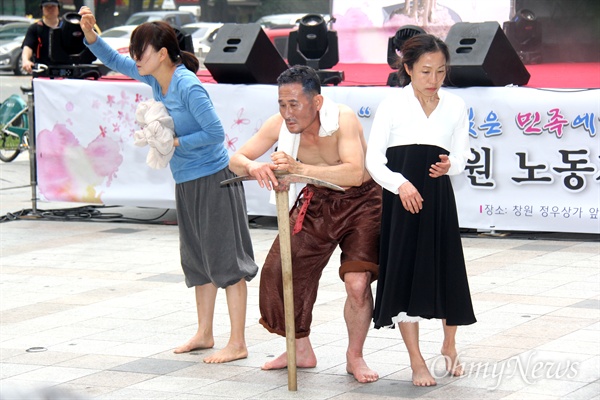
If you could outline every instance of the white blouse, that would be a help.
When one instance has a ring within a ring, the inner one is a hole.
[[[390,147],[417,144],[438,146],[448,151],[451,166],[447,174],[452,175],[460,174],[464,170],[467,161],[471,156],[469,140],[469,122],[467,108],[462,98],[443,89],[438,90],[438,94],[440,99],[434,111],[427,117],[414,93],[410,84],[403,88],[396,90],[379,104],[371,129],[368,142],[366,157],[366,166],[373,179],[383,187],[394,194],[398,194],[398,188],[408,180],[400,173],[391,171],[387,166],[386,150]]]

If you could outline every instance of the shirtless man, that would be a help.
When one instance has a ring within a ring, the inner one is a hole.
[[[366,147],[361,125],[352,109],[344,105],[338,105],[320,95],[320,81],[314,70],[303,66],[295,66],[282,73],[278,79],[279,112],[268,119],[259,130],[230,160],[230,169],[238,175],[252,175],[263,188],[278,190],[278,182],[273,171],[282,171],[309,176],[344,187],[345,193],[310,185],[304,188],[290,214],[290,223],[294,232],[291,237],[296,335],[297,366],[303,368],[316,367],[317,360],[309,339],[312,311],[317,296],[318,280],[338,244],[342,251],[339,273],[345,284],[347,295],[344,312],[349,338],[346,370],[360,382],[374,382],[379,378],[377,373],[369,368],[363,358],[363,347],[372,316],[373,300],[370,284],[377,278],[381,203],[381,189],[371,178],[364,166]],[[278,237],[273,244],[262,269],[259,299],[261,315],[260,323],[270,332],[285,336],[285,327],[279,242]],[[264,370],[287,368],[287,356],[285,352],[277,358],[263,365]],[[300,139],[296,156],[293,150],[281,151],[284,135]],[[276,142],[279,146],[278,151],[271,154],[271,163],[254,161],[268,151]],[[322,122],[325,115],[334,121],[333,129],[325,130]],[[328,108],[325,114],[324,103]]]

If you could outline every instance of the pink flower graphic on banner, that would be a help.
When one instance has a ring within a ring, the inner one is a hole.
[[[135,114],[138,102],[146,97],[139,94],[129,94],[122,90],[118,95],[110,94],[106,95],[106,102],[101,104],[96,107],[96,100],[93,101],[92,108],[98,109],[97,113],[101,116],[102,124],[99,126],[100,134],[104,136],[114,134],[121,136],[121,143],[124,137],[130,137],[134,135],[135,130],[139,128],[135,120]]]
[[[232,129],[235,125],[236,126],[240,127],[242,125],[246,125],[250,123],[250,120],[245,118],[242,118],[242,116],[244,112],[244,108],[243,107],[238,111],[236,119],[234,119],[234,122],[231,127]]]
[[[128,104],[130,103],[129,97],[125,91],[121,91],[120,98],[120,99],[118,102],[122,109],[123,108]]]
[[[102,203],[101,196],[103,186],[110,186],[123,160],[118,142],[100,134],[84,148],[74,134],[64,124],[56,124],[52,130],[45,129],[39,132],[37,139],[38,188],[47,200],[54,200],[95,203]]]
[[[234,137],[230,139],[228,134],[226,134],[226,144],[228,149],[235,152],[236,150],[236,148],[234,144],[238,141],[238,137]]]

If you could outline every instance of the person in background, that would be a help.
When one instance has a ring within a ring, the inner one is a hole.
[[[461,98],[441,88],[448,69],[449,53],[445,43],[433,35],[421,34],[408,39],[403,46],[399,77],[402,87],[381,102],[376,112],[369,138],[366,157],[366,166],[372,177],[384,188],[381,231],[380,269],[373,320],[376,328],[398,325],[410,357],[413,385],[430,386],[437,384],[428,369],[419,347],[419,319],[442,319],[444,337],[441,352],[445,359],[448,373],[454,376],[463,375],[463,369],[459,362],[455,342],[457,326],[475,323],[460,235],[455,201],[449,175],[461,174],[471,153],[469,142],[469,120],[466,106]]]
[[[259,272],[254,257],[248,222],[243,184],[221,187],[219,182],[236,176],[228,169],[229,157],[224,144],[225,137],[224,130],[207,92],[196,75],[200,64],[194,54],[180,50],[175,30],[167,22],[157,21],[141,24],[132,32],[130,46],[131,58],[121,55],[110,47],[94,32],[95,19],[89,8],[84,6],[80,9],[81,22],[86,44],[106,66],[151,86],[154,100],[163,103],[173,120],[175,136],[173,143],[175,150],[169,164],[176,184],[176,204],[180,243],[181,262],[187,286],[195,288],[198,325],[196,334],[186,343],[175,349],[175,353],[183,353],[198,349],[205,349],[214,347],[213,320],[217,288],[225,288],[231,325],[231,335],[226,347],[203,359],[208,363],[222,363],[247,357],[248,352],[245,340],[245,325],[247,298],[247,283]]]
[[[42,19],[32,24],[27,31],[22,46],[22,69],[31,74],[35,63],[40,63],[48,65],[52,64],[49,56],[50,40],[50,30],[60,28],[62,21],[59,17],[60,5],[57,0],[42,0],[40,4],[42,11]]]
[[[373,301],[370,284],[377,278],[381,189],[371,178],[364,167],[366,144],[361,125],[355,113],[348,106],[337,104],[322,95],[319,77],[311,67],[293,66],[278,77],[279,111],[268,119],[254,136],[247,141],[231,158],[230,169],[237,174],[254,176],[261,187],[278,190],[278,183],[274,170],[309,176],[342,186],[347,191],[341,192],[309,184],[305,186],[291,211],[290,222],[294,232],[291,238],[297,358],[297,366],[303,368],[316,367],[317,360],[309,339],[313,309],[322,272],[338,244],[342,250],[339,274],[345,285],[347,296],[344,313],[349,338],[346,356],[346,370],[362,383],[373,382],[379,379],[378,374],[367,366],[363,356],[363,347],[372,318]],[[269,252],[261,273],[259,296],[261,316],[260,323],[271,332],[285,337],[285,322],[279,241],[277,237]],[[283,354],[261,367],[266,370],[287,368],[287,353]],[[256,159],[271,149],[276,142],[279,150],[271,154],[271,162],[257,162]]]

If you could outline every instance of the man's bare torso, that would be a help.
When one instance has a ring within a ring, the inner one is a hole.
[[[304,164],[322,166],[333,166],[341,163],[338,147],[337,132],[329,136],[323,137],[316,135],[301,133],[301,137],[298,152],[298,160]],[[365,167],[362,181],[363,183],[371,179],[371,178]],[[366,154],[366,142],[363,136],[361,142],[363,149],[363,154]]]

